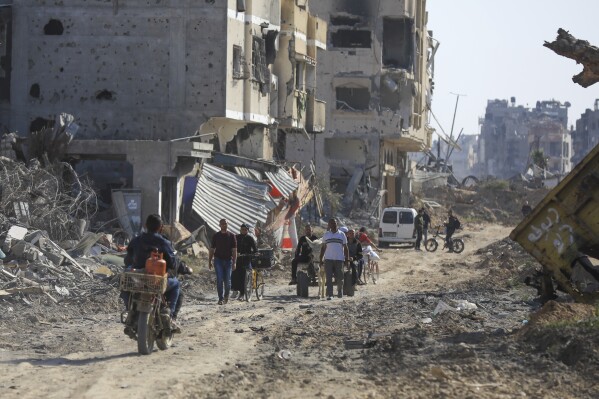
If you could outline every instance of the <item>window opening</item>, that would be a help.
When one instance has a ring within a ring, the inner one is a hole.
[[[368,30],[356,30],[342,29],[332,33],[331,40],[334,47],[341,48],[371,48],[371,32]]]
[[[341,110],[349,110],[353,111],[368,110],[370,102],[370,91],[366,88],[358,88],[338,87],[336,90],[336,109]]]
[[[413,20],[409,18],[383,18],[383,62],[384,66],[389,67],[405,69],[411,69],[413,64],[413,55],[414,49],[412,33],[414,24]]]

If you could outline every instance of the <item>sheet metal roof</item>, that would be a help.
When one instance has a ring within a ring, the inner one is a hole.
[[[284,197],[288,197],[293,191],[297,189],[299,184],[282,168],[279,168],[276,173],[269,172],[265,172],[266,176],[277,189]]]
[[[269,188],[267,184],[248,179],[209,164],[204,164],[198,183],[193,201],[193,210],[201,216],[211,229],[216,231],[220,230],[219,219],[226,218],[229,223],[229,231],[239,234],[239,226],[243,223],[254,225],[258,222],[266,223],[268,212],[275,207],[269,194]]]
[[[261,181],[262,180],[262,176],[261,172],[257,171],[257,170],[244,167],[235,167],[234,169],[238,175],[245,177],[252,180]]]

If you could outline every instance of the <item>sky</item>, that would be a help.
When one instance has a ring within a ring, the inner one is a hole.
[[[537,101],[554,99],[563,103],[567,101],[572,104],[568,113],[568,126],[574,125],[587,108],[593,108],[595,99],[599,97],[599,82],[585,89],[572,81],[572,77],[582,71],[582,65],[577,65],[575,61],[558,55],[542,45],[546,41],[551,42],[555,40],[559,28],[565,29],[578,39],[586,40],[599,48],[599,0],[591,0],[427,0],[428,30],[433,30],[433,37],[441,43],[435,57],[435,86],[432,102],[432,110],[446,133],[450,133],[456,100],[455,92],[460,95],[454,128],[454,138],[463,127],[465,134],[477,134],[480,130],[477,119],[484,116],[487,100],[516,98],[516,105],[534,107]],[[436,122],[431,118],[431,124],[435,129],[440,130]]]

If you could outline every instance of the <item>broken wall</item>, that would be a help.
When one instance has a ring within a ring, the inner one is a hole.
[[[56,113],[65,111],[76,115],[81,128],[77,138],[154,139],[169,139],[192,134],[211,115],[225,115],[224,92],[226,75],[227,5],[220,2],[188,2],[170,1],[159,3],[143,0],[116,2],[73,0],[51,4],[32,0],[19,2],[13,6],[13,46],[20,49],[13,57],[11,85],[11,111],[10,128],[25,133],[36,118],[51,118]]]

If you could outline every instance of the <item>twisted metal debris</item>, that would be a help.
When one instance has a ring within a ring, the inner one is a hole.
[[[88,220],[97,212],[97,200],[95,192],[87,183],[81,181],[69,163],[56,162],[44,168],[36,159],[31,161],[29,167],[22,163],[13,161],[7,158],[0,157],[0,227],[3,232],[13,224],[18,223],[27,227],[47,231],[50,238],[56,241],[80,239],[82,220]]]

